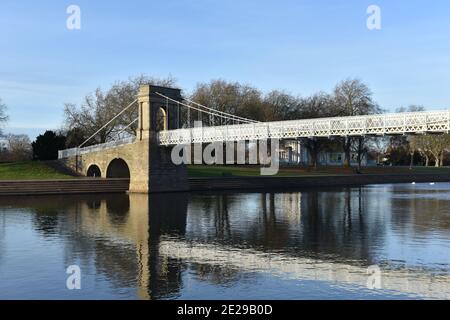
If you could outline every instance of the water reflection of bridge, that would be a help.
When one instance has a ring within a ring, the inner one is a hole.
[[[68,264],[77,259],[85,262],[94,261],[96,270],[108,278],[115,287],[125,287],[136,286],[139,297],[146,299],[170,298],[179,295],[183,284],[182,272],[188,268],[194,271],[203,281],[236,281],[238,272],[261,271],[288,278],[311,279],[364,286],[367,280],[366,267],[376,262],[376,253],[373,245],[385,242],[388,222],[383,212],[391,211],[390,204],[374,201],[366,201],[366,189],[340,189],[331,191],[279,194],[244,194],[198,195],[176,194],[152,195],[135,194],[127,195],[51,198],[51,202],[42,198],[21,200],[21,206],[29,204],[36,212],[34,219],[35,228],[45,236],[56,233],[67,237],[65,252]],[[383,287],[429,297],[449,298],[450,288],[448,275],[437,276],[425,270],[404,270],[383,272]],[[7,200],[17,206],[17,201]],[[391,219],[402,219],[397,215]]]

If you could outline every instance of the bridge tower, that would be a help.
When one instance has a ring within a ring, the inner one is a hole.
[[[140,140],[149,138],[152,134],[164,130],[171,130],[180,128],[180,105],[168,99],[162,97],[157,94],[163,95],[177,101],[181,101],[182,99],[180,89],[169,88],[165,87],[148,85],[144,85],[140,87],[138,98],[139,117],[138,132],[138,139]]]
[[[188,188],[187,169],[185,165],[175,165],[171,159],[171,155],[172,147],[159,145],[157,139],[157,132],[164,130],[172,130],[180,127],[180,107],[177,103],[157,95],[161,94],[176,101],[181,101],[182,98],[180,89],[171,88],[149,85],[145,85],[140,87],[138,98],[139,117],[137,135],[132,157],[134,170],[132,170],[130,180],[130,192],[152,193],[157,192],[186,191]]]

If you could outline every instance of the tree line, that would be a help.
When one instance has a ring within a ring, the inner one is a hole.
[[[379,138],[378,141],[384,141],[382,145],[377,150],[388,158],[390,164],[394,165],[425,166],[427,167],[432,165],[436,167],[444,166],[449,159],[450,145],[450,134],[417,134],[419,135],[399,136],[395,136],[387,138]],[[403,107],[396,109],[396,112],[417,112],[426,111],[425,107],[416,105],[412,105],[406,108]]]
[[[199,83],[191,93],[182,92],[189,99],[217,110],[260,121],[271,121],[379,114],[385,112],[376,102],[369,87],[359,79],[348,78],[337,83],[331,92],[318,92],[308,96],[295,95],[283,90],[273,90],[265,93],[251,85],[222,80],[213,80],[207,83]],[[56,158],[58,149],[78,147],[111,119],[136,99],[140,85],[146,84],[177,87],[176,79],[172,78],[156,78],[140,75],[124,81],[118,81],[105,91],[98,87],[92,94],[86,94],[80,106],[69,102],[64,105],[64,122],[61,130],[47,132],[39,136],[31,145],[33,159],[47,160]],[[321,152],[342,150],[344,157],[344,166],[350,166],[352,153],[356,155],[356,159],[359,165],[369,152],[377,154],[378,162],[385,160],[394,165],[443,165],[446,159],[446,153],[450,146],[450,139],[448,135],[419,135],[421,136],[379,137],[357,137],[305,138],[299,139],[303,147],[307,149],[310,156],[310,165],[315,166],[319,164],[318,156]],[[103,128],[86,146],[107,142],[119,138],[119,133],[136,135],[137,123],[130,124],[138,117],[138,108],[130,108],[112,123]],[[211,117],[193,110],[187,115],[187,110],[183,109],[182,115],[183,127],[193,126],[193,120],[200,120],[206,125],[218,125],[231,124],[230,120]],[[419,106],[411,106],[407,108],[399,108],[397,112],[414,111],[422,111],[426,108]],[[0,103],[0,123],[6,107]]]
[[[1,129],[7,122],[9,118],[7,114],[7,106],[3,103],[0,97],[0,137],[1,141],[0,148],[0,162],[7,162],[22,161],[30,159],[32,154],[31,149],[31,143],[29,137],[26,135],[3,134]]]

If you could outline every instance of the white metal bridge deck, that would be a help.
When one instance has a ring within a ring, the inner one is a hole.
[[[438,111],[382,114],[363,116],[325,118],[272,122],[267,122],[224,126],[202,127],[165,131],[159,132],[159,141],[161,145],[168,145],[235,141],[269,139],[279,139],[323,137],[381,135],[392,135],[438,133],[448,133],[450,129],[450,110]]]
[[[271,122],[252,123],[221,126],[200,127],[163,131],[159,132],[158,140],[160,145],[169,145],[237,141],[247,141],[267,139],[282,139],[322,137],[368,136],[399,135],[435,133],[450,133],[450,109],[442,111],[434,111],[382,114],[362,116],[324,118]],[[84,148],[77,148],[59,151],[59,158],[65,158],[70,156],[108,149],[134,142],[134,138],[124,139]]]

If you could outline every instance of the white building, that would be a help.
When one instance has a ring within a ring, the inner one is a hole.
[[[0,152],[7,151],[9,148],[9,137],[7,136],[2,134],[1,136],[0,134]]]
[[[284,164],[299,165],[307,165],[311,163],[311,158],[307,149],[301,145],[300,141],[296,140],[284,140],[280,145],[280,163]],[[345,153],[339,150],[335,151],[320,152],[318,156],[318,161],[319,165],[330,166],[342,166],[345,158]],[[376,160],[372,159],[368,159],[368,155],[365,155],[362,160],[361,163],[362,166],[372,166],[376,165]],[[357,158],[357,153],[351,153],[351,165],[358,165]]]

